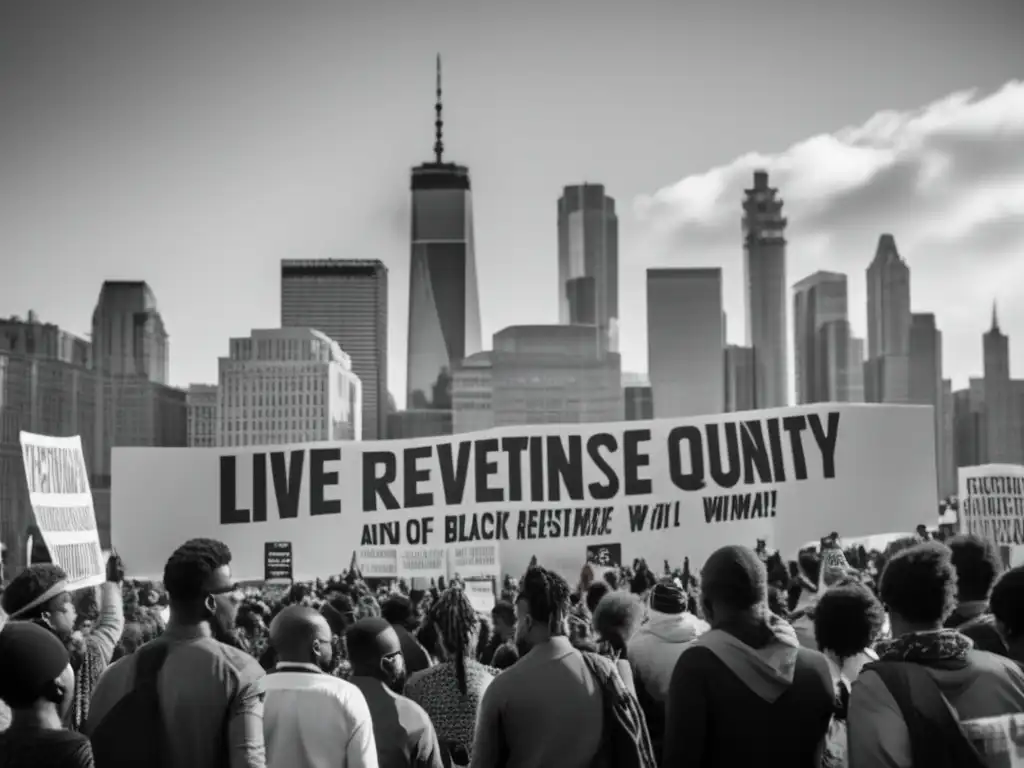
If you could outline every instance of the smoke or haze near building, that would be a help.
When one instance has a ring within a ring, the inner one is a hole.
[[[351,359],[352,369],[361,382],[363,399],[362,438],[366,440],[383,439],[387,433],[388,395],[387,386],[388,364],[388,270],[381,260],[332,259],[328,260],[283,260],[281,266],[281,327],[315,328],[336,342]]]
[[[797,404],[824,402],[832,400],[833,390],[837,390],[836,381],[840,376],[839,371],[829,368],[830,364],[840,366],[845,373],[849,358],[843,333],[839,326],[823,332],[827,324],[837,320],[845,324],[848,319],[847,292],[847,278],[845,274],[823,271],[818,271],[795,284],[793,290],[794,359]],[[834,347],[837,342],[845,348],[840,350]],[[850,336],[846,325],[846,337]],[[832,343],[832,348],[825,346]]]
[[[138,376],[160,384],[167,384],[169,371],[169,342],[162,318],[158,310],[154,293],[144,281],[104,281],[92,318],[92,345],[93,367],[105,376]]]
[[[188,447],[211,447],[217,445],[218,426],[217,411],[217,386],[206,384],[191,384],[186,392]]]
[[[335,440],[359,440],[361,436],[362,401],[360,381],[353,371],[349,357],[336,342],[319,330],[296,328],[254,330],[249,337],[231,339],[229,356],[219,358],[218,407],[218,446],[274,445]]]
[[[558,241],[559,319],[562,324],[597,325],[601,332],[600,341],[609,351],[618,351],[618,222],[614,199],[606,195],[604,185],[584,183],[580,185],[566,186],[558,203]]]
[[[1010,371],[1009,338],[1001,331],[995,306],[993,307],[991,327],[983,336],[983,357],[985,404],[985,427],[986,461],[990,463],[1024,463],[1024,441],[1022,437],[1020,420]]]
[[[912,313],[909,340],[909,402],[933,407],[937,481],[940,498],[950,486],[951,480],[945,458],[949,450],[947,442],[953,438],[946,431],[945,401],[942,374],[942,333],[936,326],[936,315],[929,313]]]
[[[866,272],[867,316],[867,361],[865,365],[865,393],[868,402],[885,403],[905,403],[909,401],[910,377],[910,332],[911,316],[909,267],[899,254],[894,237],[890,234],[881,234],[875,255]]]
[[[652,389],[655,418],[675,418],[724,412],[724,373],[725,328],[722,298],[722,270],[718,268],[669,268],[647,270],[648,367]]]
[[[493,351],[468,358],[455,372],[453,431],[462,432],[501,426],[570,423],[596,423],[624,420],[624,405],[620,356],[616,353],[603,351],[599,342],[599,329],[594,326],[557,325],[553,326],[511,326],[493,335]]]
[[[412,217],[408,331],[407,407],[409,411],[428,410],[452,410],[451,378],[455,367],[465,358],[481,350],[481,323],[474,246],[472,204],[469,168],[444,161],[440,60],[438,60],[434,160],[413,168],[411,177]],[[415,419],[412,423],[423,429],[428,424],[444,425],[443,419]],[[413,417],[402,417],[397,424]]]
[[[751,347],[736,345],[729,345],[725,348],[724,357],[724,407],[727,412],[734,412],[752,410],[756,408],[755,367],[754,352]]]
[[[787,285],[786,234],[787,221],[783,214],[783,201],[776,189],[769,186],[768,172],[759,170],[754,172],[754,186],[746,190],[742,206],[742,219],[747,336],[747,343],[754,349],[756,401],[758,409],[788,406],[788,350],[786,320]]]

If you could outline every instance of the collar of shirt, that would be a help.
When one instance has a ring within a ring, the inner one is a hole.
[[[314,664],[297,662],[278,662],[275,667],[276,671],[306,672],[318,674],[324,674],[322,670]]]

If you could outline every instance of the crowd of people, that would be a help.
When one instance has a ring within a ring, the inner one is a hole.
[[[653,569],[641,560],[621,569],[586,565],[574,585],[534,560],[520,579],[504,578],[489,616],[478,612],[458,579],[417,590],[399,583],[368,582],[354,567],[336,577],[283,589],[238,586],[231,577],[231,553],[221,541],[189,540],[169,556],[161,584],[125,581],[122,563],[112,555],[102,587],[70,593],[64,572],[53,563],[34,563],[6,584],[0,604],[0,767],[301,768],[327,766],[535,768],[776,765],[814,767],[1011,766],[1023,757],[1024,730],[1024,568],[1004,570],[997,549],[971,535],[936,541],[923,530],[878,552],[847,549],[833,533],[789,563],[763,545],[722,547],[699,568]]]

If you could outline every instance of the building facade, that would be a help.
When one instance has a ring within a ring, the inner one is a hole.
[[[910,336],[911,316],[909,267],[899,254],[894,237],[890,234],[882,234],[879,240],[875,256],[866,271],[868,346],[865,368],[865,391],[868,402],[887,403],[907,403],[910,397]]]
[[[217,385],[193,384],[188,387],[186,395],[187,417],[187,442],[189,447],[212,447],[217,445],[218,432],[217,427]]]
[[[724,361],[724,405],[726,412],[734,412],[752,410],[756,408],[755,366],[754,351],[751,347],[736,345],[728,345],[725,350]]]
[[[789,403],[788,350],[786,321],[787,281],[786,248],[786,219],[783,214],[783,201],[775,188],[770,187],[768,173],[759,169],[754,174],[754,186],[745,191],[742,218],[747,335],[747,344],[754,349],[756,399],[758,408],[784,407]]]
[[[626,421],[650,420],[654,418],[653,401],[653,391],[651,385],[624,386],[624,416]]]
[[[475,257],[470,175],[467,167],[444,161],[440,66],[438,62],[436,114],[435,161],[412,168],[411,181],[412,211],[406,408],[411,411],[434,410],[449,412],[448,418],[414,419],[417,428],[451,423],[453,371],[463,359],[481,350],[481,325]],[[397,424],[412,417],[402,417]]]
[[[983,367],[984,371],[986,462],[991,463],[1017,464],[1024,463],[1024,443],[1021,432],[1020,415],[1017,411],[1010,369],[1009,338],[1001,331],[995,306],[993,307],[991,327],[983,336]]]
[[[361,386],[347,354],[323,332],[312,329],[287,329],[254,330],[248,338],[231,338],[229,356],[219,358],[218,409],[218,446],[243,446],[361,439]]]
[[[559,319],[561,324],[596,325],[600,330],[599,342],[609,351],[618,351],[618,222],[614,199],[607,195],[604,185],[585,183],[580,185],[566,186],[558,202],[558,241]]]
[[[388,396],[388,270],[380,260],[333,259],[329,260],[283,260],[281,266],[281,327],[313,328],[322,332],[338,344],[351,359],[352,369],[361,382],[363,401],[362,424],[363,440],[383,439],[387,434]]]
[[[725,387],[723,363],[725,346],[725,334],[722,292],[722,272],[720,268],[694,269],[647,269],[647,311],[648,367],[652,390],[655,418],[677,418],[723,412]]]
[[[153,291],[144,281],[104,281],[92,318],[92,349],[93,367],[103,376],[118,376],[139,377],[161,384],[167,384],[169,372],[169,340]]]
[[[493,402],[493,375],[492,352],[484,351],[468,357],[456,368],[453,380],[453,402],[452,429],[453,433],[462,433],[483,430],[494,426]]]
[[[849,334],[847,296],[847,278],[845,274],[823,271],[818,271],[795,284],[793,290],[794,356],[796,392],[796,403],[801,404],[831,401],[843,389],[850,357],[848,349]]]
[[[983,379],[971,377],[967,388],[953,392],[954,455],[956,467],[975,466],[987,463],[986,411],[985,404],[985,383]]]
[[[942,373],[943,363],[941,331],[937,328],[935,315],[930,313],[912,313],[909,342],[909,402],[914,404],[929,405],[933,408],[937,479],[939,496],[944,497],[950,481],[946,459],[949,453],[947,442],[951,437],[946,431],[945,397]]]

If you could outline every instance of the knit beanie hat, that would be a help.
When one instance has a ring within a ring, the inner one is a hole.
[[[655,611],[666,614],[680,614],[685,612],[687,605],[687,600],[684,591],[671,580],[662,580],[653,587],[650,594],[650,608]]]
[[[14,707],[27,706],[42,696],[48,684],[59,678],[71,661],[64,645],[53,633],[31,622],[9,621],[0,632],[0,698]]]

